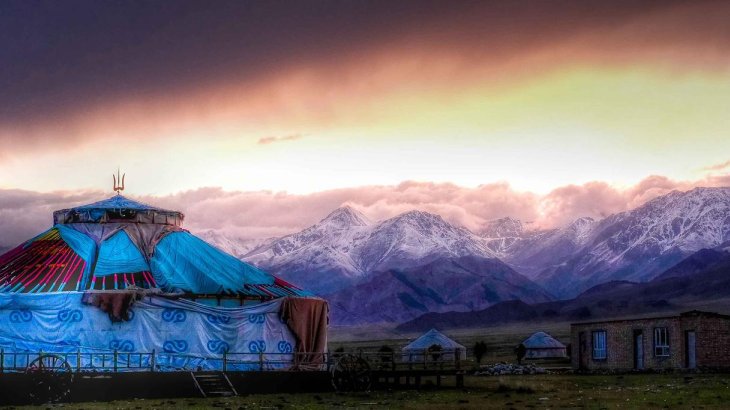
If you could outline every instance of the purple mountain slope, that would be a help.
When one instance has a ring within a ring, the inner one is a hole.
[[[381,322],[398,323],[412,319],[426,312],[465,311],[478,310],[505,300],[521,300],[531,303],[548,301],[552,298],[537,285],[497,259],[488,259],[475,256],[464,256],[438,259],[424,265],[402,269],[393,269],[375,274],[367,281],[327,296],[331,306],[333,323],[340,324],[375,323]]]
[[[398,327],[400,331],[413,331],[431,328],[481,327],[506,323],[552,321],[576,321],[683,311],[697,308],[718,310],[729,314],[727,301],[730,296],[730,252],[722,250],[702,250],[693,254],[651,281],[643,283],[624,281],[612,281],[590,288],[573,299],[533,304],[512,301],[499,303],[485,309],[466,312],[427,313]]]
[[[607,217],[592,228],[584,246],[560,264],[547,267],[533,278],[558,297],[571,297],[595,285],[615,280],[646,281],[650,280],[689,255],[701,249],[716,247],[730,239],[730,188],[697,188],[687,192],[674,192],[655,199],[636,209]]]

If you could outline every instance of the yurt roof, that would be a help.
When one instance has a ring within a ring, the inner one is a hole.
[[[122,195],[114,195],[112,197],[89,204],[79,206],[69,209],[74,210],[103,209],[123,209],[146,210],[150,210],[168,212],[175,212],[156,207],[137,201],[128,198]]]
[[[562,343],[555,339],[547,333],[541,331],[535,333],[523,341],[522,343],[525,347],[529,349],[552,348],[565,348],[566,346]]]
[[[114,221],[103,218],[95,223],[90,220],[56,224],[48,230],[0,256],[0,292],[35,293],[66,291],[98,291],[123,290],[131,287],[160,289],[162,292],[241,297],[265,300],[288,296],[310,296],[310,293],[236,258],[209,244],[174,224],[153,222],[147,223],[130,222],[124,219]],[[183,215],[179,212],[160,209],[118,195],[103,201],[55,212],[71,215],[96,215],[111,210],[132,210],[152,213],[153,219],[164,213]]]
[[[431,329],[403,348],[404,351],[411,350],[421,350],[426,349],[435,344],[439,345],[443,348],[448,350],[455,349],[465,349],[465,347],[451,339],[442,333],[435,329]]]
[[[121,195],[116,195],[110,198],[89,204],[66,209],[58,210],[53,213],[54,224],[77,223],[135,222],[140,223],[166,224],[180,226],[185,215],[178,211],[168,210],[152,206],[138,201],[132,200]]]

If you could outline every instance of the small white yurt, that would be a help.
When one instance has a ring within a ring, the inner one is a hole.
[[[566,346],[547,333],[543,332],[536,332],[528,338],[523,341],[522,344],[525,348],[525,359],[554,358],[561,358],[566,357]]]
[[[435,329],[431,329],[413,341],[402,349],[402,361],[422,362],[425,360],[432,360],[431,352],[429,352],[429,348],[434,345],[440,346],[439,359],[443,361],[449,360],[453,360],[457,357],[461,360],[466,359],[466,348]]]

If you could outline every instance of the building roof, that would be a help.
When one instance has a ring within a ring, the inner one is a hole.
[[[414,350],[424,350],[435,344],[441,346],[444,350],[465,349],[465,347],[451,339],[442,333],[435,329],[431,329],[413,341],[402,349],[403,351]]]
[[[563,348],[567,347],[564,344],[557,340],[547,333],[543,332],[537,332],[532,335],[523,341],[522,344],[528,349],[550,349]]]
[[[579,326],[596,324],[611,323],[634,321],[650,320],[673,319],[683,317],[697,316],[702,317],[713,317],[726,319],[730,319],[730,315],[726,315],[714,312],[695,310],[693,310],[671,315],[653,316],[647,315],[603,320],[579,322],[571,323],[571,326]]]

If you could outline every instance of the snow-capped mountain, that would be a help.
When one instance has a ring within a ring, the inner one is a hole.
[[[464,309],[468,307],[449,303],[431,305],[420,300],[424,292],[445,286],[438,277],[460,276],[463,272],[435,262],[470,256],[483,260],[501,260],[555,296],[568,298],[596,285],[613,281],[648,281],[689,255],[703,248],[730,247],[730,188],[698,188],[687,192],[674,192],[655,199],[633,210],[616,214],[601,220],[580,218],[563,227],[550,230],[535,230],[518,220],[507,218],[490,221],[477,235],[464,228],[451,225],[439,216],[419,211],[411,211],[381,222],[372,222],[351,207],[340,207],[318,223],[300,232],[264,243],[245,254],[244,259],[322,295],[334,296],[343,309],[350,309],[346,301],[352,297],[366,310],[384,303],[381,299],[391,297],[403,304],[412,297],[428,309]],[[426,274],[427,281],[408,291],[395,272],[424,272],[416,268],[432,264],[439,267],[440,272]],[[211,242],[239,256],[242,252],[223,240],[212,237]],[[474,287],[458,285],[453,290],[471,296]],[[367,290],[374,291],[376,287],[384,293],[366,299]],[[515,297],[524,298],[537,295],[533,289],[525,295],[512,292]],[[483,281],[495,280],[494,276],[483,274]],[[409,311],[421,309],[412,301]]]
[[[730,188],[696,188],[686,192],[675,191],[651,201],[636,209],[607,217],[584,231],[585,244],[575,253],[556,266],[548,267],[537,276],[536,280],[557,296],[569,297],[598,284],[614,280],[648,281],[692,253],[704,248],[716,247],[730,239]]]
[[[487,238],[512,238],[521,237],[525,232],[524,224],[520,220],[509,217],[502,217],[504,218],[495,219],[487,222],[479,232],[480,236]]]
[[[372,223],[363,215],[349,206],[337,209],[318,223],[300,232],[281,238],[246,255],[244,259],[296,283],[307,283],[309,289],[322,294],[331,293],[360,281],[371,273],[396,268],[409,267],[430,262],[438,258],[471,255],[491,258],[495,255],[485,245],[483,240],[466,229],[453,226],[437,215],[419,211],[411,211],[378,223]]]
[[[355,250],[368,236],[371,228],[371,223],[365,216],[352,208],[346,206],[335,210],[318,223],[297,233],[285,236],[254,250],[245,256],[245,260],[295,283],[307,284],[307,289],[319,293],[327,293],[349,285],[364,273],[359,264]]]
[[[524,234],[520,241],[515,243],[502,258],[520,272],[532,278],[547,267],[560,264],[587,244],[596,225],[596,221],[589,217],[581,217],[563,227],[557,229],[531,232]]]
[[[614,280],[647,281],[698,249],[715,247],[730,240],[730,188],[697,188],[687,192],[675,191],[651,201],[633,210],[613,215],[599,221],[584,217],[558,229],[543,231],[528,230],[517,220],[506,218],[490,221],[480,232],[490,249],[516,270],[539,283],[556,296],[571,297],[592,286]]]
[[[488,222],[480,232],[488,247],[498,255],[500,259],[508,263],[526,276],[531,277],[548,267],[562,262],[567,257],[572,255],[586,243],[595,225],[595,221],[588,217],[582,217],[561,228],[546,230],[527,230],[521,221],[511,218],[502,218]]]
[[[276,238],[260,239],[247,239],[229,235],[227,235],[217,230],[208,229],[208,230],[195,232],[195,234],[208,243],[230,254],[239,258],[249,253],[253,250],[273,241]]]
[[[359,250],[359,260],[365,271],[381,271],[387,269],[413,266],[414,262],[427,262],[444,257],[457,257],[471,255],[492,258],[496,255],[488,249],[480,238],[465,228],[453,226],[444,220],[441,216],[420,211],[410,211],[380,223],[373,227],[367,240]]]
[[[531,235],[525,229],[524,225],[520,220],[509,217],[504,217],[487,222],[479,232],[480,236],[485,239],[487,247],[496,254],[503,257],[510,254],[513,247]]]

